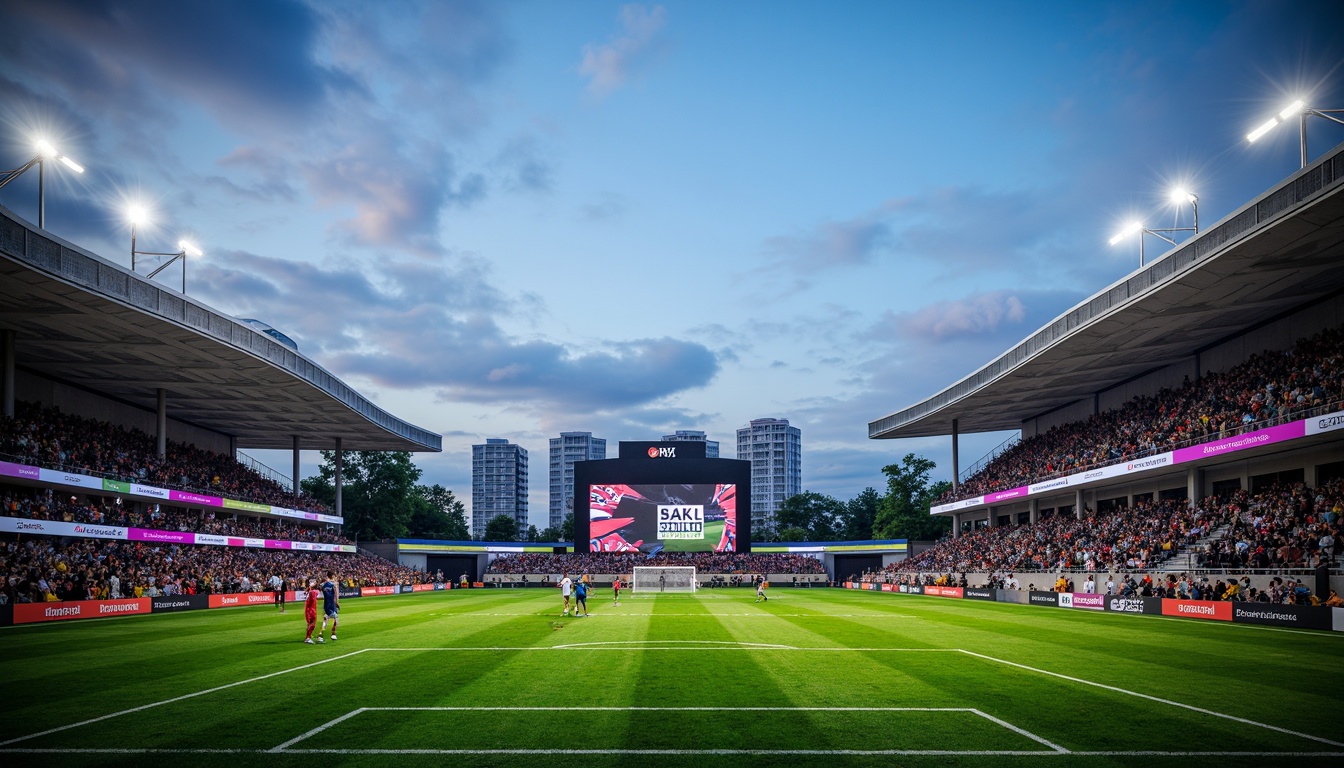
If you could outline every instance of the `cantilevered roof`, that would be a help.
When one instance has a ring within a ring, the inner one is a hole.
[[[954,418],[961,433],[1020,429],[1023,421],[1067,405],[1144,374],[1178,362],[1248,328],[1302,306],[1344,294],[1344,144],[1189,241],[1072,308],[982,368],[931,397],[869,423],[870,439],[950,435]]]
[[[304,449],[332,449],[338,436],[346,450],[440,451],[441,436],[391,415],[303,355],[227,315],[43,231],[0,206],[0,328],[17,332],[16,367],[155,412],[158,388],[165,388],[170,418],[236,437],[239,448],[288,449],[297,434]]]

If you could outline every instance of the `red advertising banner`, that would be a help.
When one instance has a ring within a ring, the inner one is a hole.
[[[269,605],[274,603],[274,594],[270,592],[253,592],[249,593],[221,594],[213,594],[209,596],[209,608],[214,608],[247,606],[264,604]]]
[[[880,590],[889,592],[896,591],[898,585],[890,584],[883,584]]]
[[[151,598],[137,598],[131,599],[92,601],[70,601],[39,603],[15,604],[13,608],[13,621],[16,624],[55,621],[73,619],[100,618],[121,615],[151,613]]]
[[[946,597],[963,598],[963,589],[959,587],[925,586],[923,594]]]
[[[374,587],[365,587],[361,588],[361,596],[387,595],[396,594],[398,589],[394,586],[378,586]]]
[[[434,586],[431,582],[431,584],[420,584],[412,585],[411,589],[413,592],[432,591],[434,590]]]
[[[1210,620],[1227,621],[1233,621],[1233,606],[1231,602],[1194,601],[1189,600],[1162,599],[1162,614],[1168,616],[1178,616]]]

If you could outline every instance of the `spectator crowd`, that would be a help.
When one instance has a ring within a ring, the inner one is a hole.
[[[327,528],[301,524],[296,521],[253,517],[228,511],[209,509],[197,511],[172,508],[164,505],[136,502],[120,503],[105,497],[79,497],[47,489],[30,489],[0,485],[0,513],[5,516],[88,524],[189,532],[240,537],[264,538],[334,544],[354,544],[350,540]]]
[[[308,578],[323,579],[328,571],[334,572],[340,585],[351,587],[423,583],[428,575],[369,555],[284,552],[226,547],[159,545],[119,541],[65,540],[43,537],[0,541],[0,572],[5,580],[0,585],[0,603],[18,603],[263,591],[272,576],[283,578],[291,589],[299,588]]]
[[[122,428],[108,423],[63,413],[57,409],[19,401],[13,420],[0,415],[0,459],[60,470],[81,472],[128,482],[257,502],[293,509],[327,513],[326,508],[306,495],[296,494],[231,457],[169,440],[164,457],[158,456],[155,438],[141,431]]]
[[[1291,350],[1263,352],[1222,373],[1209,373],[1174,389],[1164,389],[1152,396],[1136,397],[1119,409],[1097,414],[1085,420],[1056,426],[1041,434],[1024,438],[998,455],[960,485],[956,493],[949,491],[935,503],[943,503],[1021,486],[1096,467],[1151,455],[1303,417],[1305,411],[1344,400],[1344,329],[1331,329],[1299,341]]]
[[[732,574],[826,574],[825,567],[819,559],[800,554],[772,553],[749,554],[743,553],[695,553],[661,552],[652,557],[641,553],[528,553],[501,555],[489,564],[486,574],[531,574],[554,575],[562,573],[630,573],[633,567],[695,566],[697,573]]]

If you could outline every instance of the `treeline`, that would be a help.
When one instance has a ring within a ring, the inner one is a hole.
[[[786,499],[776,515],[774,530],[766,535],[753,531],[753,539],[759,541],[843,541],[879,539],[936,540],[952,530],[950,518],[928,514],[932,502],[950,487],[950,482],[944,481],[930,484],[929,473],[936,465],[932,460],[910,453],[899,463],[882,467],[887,479],[886,493],[881,494],[870,486],[848,502],[814,492],[806,492]]]
[[[414,465],[408,452],[343,451],[343,473],[342,514],[344,518],[343,534],[360,541],[412,538],[451,540],[467,540],[471,538],[464,505],[451,491],[437,484],[427,486],[418,484],[423,471]],[[322,461],[318,475],[301,480],[302,491],[335,509],[335,451],[322,451]]]

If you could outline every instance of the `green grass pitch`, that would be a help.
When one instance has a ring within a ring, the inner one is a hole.
[[[558,590],[487,589],[344,601],[338,642],[304,646],[301,605],[281,616],[268,606],[0,629],[0,760],[4,765],[375,766],[816,766],[1336,766],[1344,763],[1344,635],[981,602],[825,589],[772,588],[769,603],[755,604],[753,590],[743,588],[670,595],[631,595],[613,607],[609,590],[595,590],[589,618],[561,618]]]

